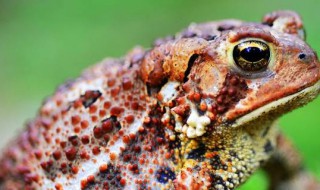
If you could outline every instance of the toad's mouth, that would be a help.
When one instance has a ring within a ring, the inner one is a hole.
[[[282,114],[276,114],[279,113],[286,113],[298,107],[305,105],[310,102],[317,97],[320,93],[320,79],[319,81],[312,85],[300,91],[282,98],[267,104],[252,111],[236,119],[231,125],[231,127],[238,127],[250,123],[255,120],[262,118],[268,119],[271,122],[281,115]],[[272,117],[272,113],[277,113],[273,115],[277,115],[277,117]]]

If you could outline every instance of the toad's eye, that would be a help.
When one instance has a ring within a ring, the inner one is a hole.
[[[248,40],[250,41],[245,41],[240,43],[234,47],[233,54],[233,58],[237,66],[241,68],[242,70],[247,71],[255,72],[256,71],[261,71],[265,70],[268,66],[270,57],[270,50],[267,44],[261,41],[253,40]]]

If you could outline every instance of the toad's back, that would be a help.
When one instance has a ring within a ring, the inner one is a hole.
[[[271,124],[278,116],[311,100],[318,94],[320,73],[317,57],[303,40],[302,25],[299,16],[291,12],[276,12],[265,16],[264,24],[249,23],[233,20],[195,24],[175,36],[157,40],[153,48],[146,51],[138,47],[121,59],[107,59],[85,71],[82,76],[59,87],[54,95],[44,102],[36,118],[27,124],[25,129],[5,150],[0,162],[0,189],[186,189],[190,188],[233,189],[242,183],[272,155],[276,146],[277,128]]]

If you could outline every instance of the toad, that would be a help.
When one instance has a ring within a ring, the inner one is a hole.
[[[306,44],[303,25],[299,15],[290,11],[278,11],[265,15],[261,23],[230,20],[193,24],[175,35],[156,40],[151,49],[135,48],[124,57],[116,59],[109,58],[85,70],[81,76],[60,86],[52,96],[45,100],[36,117],[26,125],[24,130],[5,148],[0,159],[0,189],[125,189],[235,189],[245,182],[258,168],[264,168],[270,180],[270,189],[320,189],[318,183],[302,166],[301,157],[282,133],[276,121],[280,116],[311,101],[320,93],[320,65],[315,52]]]

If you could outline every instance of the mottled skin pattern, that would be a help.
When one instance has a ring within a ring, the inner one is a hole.
[[[87,70],[77,79],[60,86],[54,95],[44,102],[36,118],[28,123],[24,131],[4,150],[0,163],[0,189],[192,189],[234,189],[244,182],[259,168],[263,167],[270,178],[270,189],[319,189],[318,184],[302,167],[299,155],[280,132],[275,121],[281,115],[314,99],[319,93],[320,66],[316,55],[304,41],[303,25],[300,18],[295,12],[280,11],[266,15],[261,23],[248,23],[236,20],[229,20],[190,25],[187,29],[173,36],[155,41],[154,47],[148,50],[137,48],[121,59],[107,59]],[[267,67],[256,71],[245,70],[236,64],[232,53],[235,46],[248,40],[257,40],[266,44],[271,49]]]

